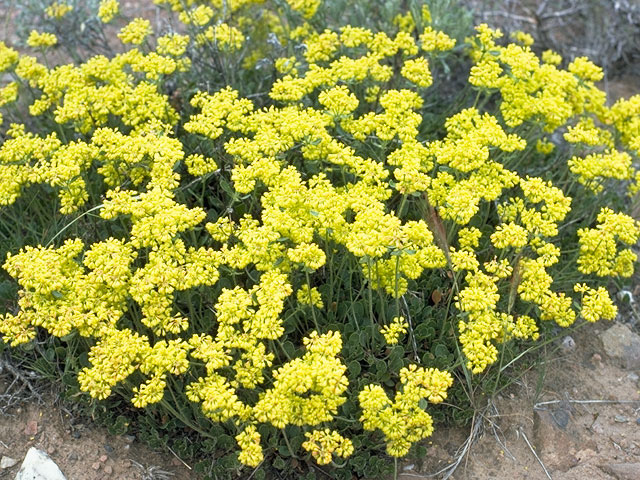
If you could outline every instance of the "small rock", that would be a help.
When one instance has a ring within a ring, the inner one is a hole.
[[[627,423],[629,420],[626,416],[622,415],[615,415],[614,420],[618,423]]]
[[[602,361],[602,357],[598,353],[594,353],[591,358],[592,363],[599,363]]]
[[[623,368],[630,369],[640,369],[640,336],[633,332],[625,325],[620,323],[616,323],[600,335],[606,353],[611,357],[619,360]]]
[[[128,460],[124,460],[122,463],[123,468],[127,469],[131,468],[132,465],[130,461]]]
[[[101,457],[100,455],[99,461],[103,463],[107,461],[108,457],[107,455],[102,455]]]
[[[110,465],[106,465],[104,468],[104,472],[108,475],[111,475],[113,473],[113,469]]]
[[[33,436],[37,434],[38,432],[38,425],[36,421],[28,421],[26,425],[24,430],[24,434],[28,436]]]
[[[605,430],[607,429],[607,425],[605,420],[602,415],[599,415],[595,420],[590,427],[592,431],[598,434],[604,434]]]
[[[633,294],[630,290],[624,289],[622,290],[621,290],[617,293],[617,297],[620,301],[631,305],[635,303]]]
[[[68,457],[68,461],[73,462],[77,461],[78,459],[78,458],[77,454],[72,452],[73,453],[70,453]]]
[[[575,456],[579,463],[580,464],[584,463],[587,460],[596,456],[596,452],[594,450],[590,449],[586,448],[588,449],[582,449],[577,452]]]
[[[100,469],[101,465],[101,463],[99,462],[94,462],[91,466],[92,469],[96,470],[96,471]]]
[[[12,467],[18,463],[18,461],[17,460],[10,457],[4,456],[0,459],[0,469],[7,469]]]
[[[570,336],[568,335],[566,336],[565,336],[562,342],[562,348],[567,351],[571,351],[571,350],[575,349],[576,344],[574,339]]]
[[[46,453],[31,446],[27,453],[15,480],[67,480],[59,468]]]
[[[640,425],[640,417],[636,419],[636,423],[639,425]]]
[[[126,443],[133,443],[134,439],[135,441],[135,436],[133,435],[124,435],[123,438],[124,439]]]
[[[47,449],[47,454],[50,455],[54,454],[56,452],[56,448],[53,446],[49,446]]]
[[[603,471],[612,475],[618,480],[637,480],[640,476],[640,463],[616,463],[603,466],[601,468]]]
[[[114,452],[114,448],[110,445],[105,443],[104,448],[108,455]]]
[[[574,426],[570,423],[570,413],[558,408],[555,412],[545,411],[535,411],[532,443],[542,460],[549,467],[565,471],[574,466],[577,462],[576,457],[571,453],[572,449],[575,452]],[[560,450],[557,445],[564,445]]]
[[[640,381],[640,376],[634,372],[632,372],[628,374],[627,377],[631,382],[637,382],[639,379]]]
[[[551,412],[551,416],[555,424],[560,428],[564,430],[567,426],[570,420],[570,412],[564,409],[560,408],[556,410]]]
[[[409,471],[414,469],[415,467],[415,465],[413,464],[408,464],[410,465],[405,465],[403,468],[404,471]]]
[[[576,466],[563,473],[558,474],[554,473],[553,478],[555,480],[583,480],[587,479],[600,480],[615,480],[614,477],[604,473],[599,468],[594,465],[586,464],[583,464]]]

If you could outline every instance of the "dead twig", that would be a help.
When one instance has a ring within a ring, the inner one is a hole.
[[[191,467],[181,458],[167,445],[167,449],[184,465],[187,469],[192,470],[192,467]]]
[[[504,436],[500,427],[492,418],[500,416],[498,411],[494,403],[491,400],[488,407],[492,415],[484,417],[485,421],[489,424],[496,441],[511,460],[515,461],[517,460],[513,454],[509,450],[506,445],[506,441],[503,440]]]
[[[146,467],[132,459],[128,459],[132,462],[131,463],[142,471],[143,479],[141,480],[169,480],[176,475],[174,473],[163,470],[158,466],[154,466]]]
[[[477,412],[473,417],[471,430],[469,435],[465,441],[457,450],[454,456],[454,461],[436,472],[429,474],[423,474],[422,477],[435,477],[443,474],[442,480],[446,480],[452,476],[463,460],[468,454],[472,446],[482,433],[484,423],[480,417],[483,417]]]
[[[522,430],[520,427],[517,430],[519,435],[522,435],[523,438],[536,459],[543,469],[546,475],[549,480],[553,480],[545,465],[544,464],[537,454],[535,450],[529,441],[526,435]]]
[[[640,403],[640,400],[601,400],[597,399],[591,400],[576,400],[567,399],[563,400],[555,400],[551,401],[539,402],[534,405],[534,410],[543,411],[548,409],[543,406],[562,404],[570,403],[571,404],[579,404],[583,405],[590,404],[636,404]]]
[[[10,376],[12,380],[8,381],[8,385],[0,396],[0,414],[7,415],[9,410],[34,399],[41,405],[43,402],[41,394],[33,383],[40,378],[35,372],[29,371],[23,371],[18,367],[15,366],[6,358],[0,358],[0,375],[4,374],[5,377]]]

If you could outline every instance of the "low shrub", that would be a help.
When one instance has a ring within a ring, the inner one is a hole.
[[[485,25],[469,29],[451,1],[411,2],[407,12],[393,2],[361,2],[350,12],[345,3],[315,0],[203,2],[164,1],[167,16],[179,19],[172,31],[154,31],[150,21],[140,17],[111,30],[123,44],[121,52],[54,66],[46,61],[59,45],[53,26],[74,16],[74,3],[49,4],[42,30],[30,32],[27,42],[39,57],[22,54],[0,42],[0,71],[9,79],[0,91],[3,121],[0,151],[0,212],[7,248],[5,290],[17,298],[0,319],[3,340],[15,348],[50,335],[56,358],[77,373],[77,387],[99,402],[124,396],[149,416],[162,415],[168,430],[186,426],[211,453],[208,470],[210,476],[240,475],[249,466],[258,479],[273,468],[298,477],[317,468],[337,478],[378,475],[390,468],[380,456],[404,457],[434,430],[428,404],[443,403],[451,387],[449,407],[429,407],[436,414],[467,418],[474,392],[491,395],[505,369],[549,335],[550,327],[615,318],[617,311],[607,288],[633,275],[640,224],[623,212],[638,189],[637,155],[640,151],[640,96],[609,105],[598,83],[604,72],[583,56],[568,62],[550,50],[536,55],[529,36],[520,32],[511,44]],[[116,0],[103,0],[92,14],[106,24],[121,21]],[[385,9],[386,25],[357,24],[368,7]],[[113,424],[126,429],[126,417],[116,416]]]

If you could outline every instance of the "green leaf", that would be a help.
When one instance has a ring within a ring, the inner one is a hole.
[[[282,345],[283,349],[286,353],[289,356],[293,358],[295,355],[296,350],[295,346],[291,341],[287,340]]]
[[[287,445],[282,445],[281,443],[278,448],[278,453],[284,457],[290,457],[291,455],[291,453]]]
[[[447,347],[443,344],[437,344],[435,347],[433,352],[436,358],[446,358],[448,357],[450,353]]]
[[[361,367],[360,362],[353,360],[347,364],[347,372],[352,376],[357,376],[359,375],[361,371]]]
[[[275,457],[272,463],[273,467],[279,470],[283,470],[286,466],[286,463],[283,458],[279,456],[275,456]]]
[[[435,329],[433,326],[426,323],[419,324],[414,330],[414,334],[417,341],[427,340],[435,337]]]
[[[113,422],[107,426],[108,432],[112,435],[124,435],[128,430],[129,423],[129,419],[121,415],[118,415]]]

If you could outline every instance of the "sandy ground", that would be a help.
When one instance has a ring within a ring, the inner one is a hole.
[[[478,417],[481,421],[481,434],[462,459],[452,478],[458,480],[486,479],[547,480],[640,480],[640,388],[638,371],[624,369],[618,358],[611,358],[604,354],[600,335],[610,324],[600,323],[591,325],[572,335],[575,345],[571,342],[548,359],[540,370],[530,372],[491,403]],[[469,436],[469,429],[441,429],[436,429],[423,466],[405,465],[402,480],[434,478],[424,475],[440,470],[457,458],[456,452]]]

